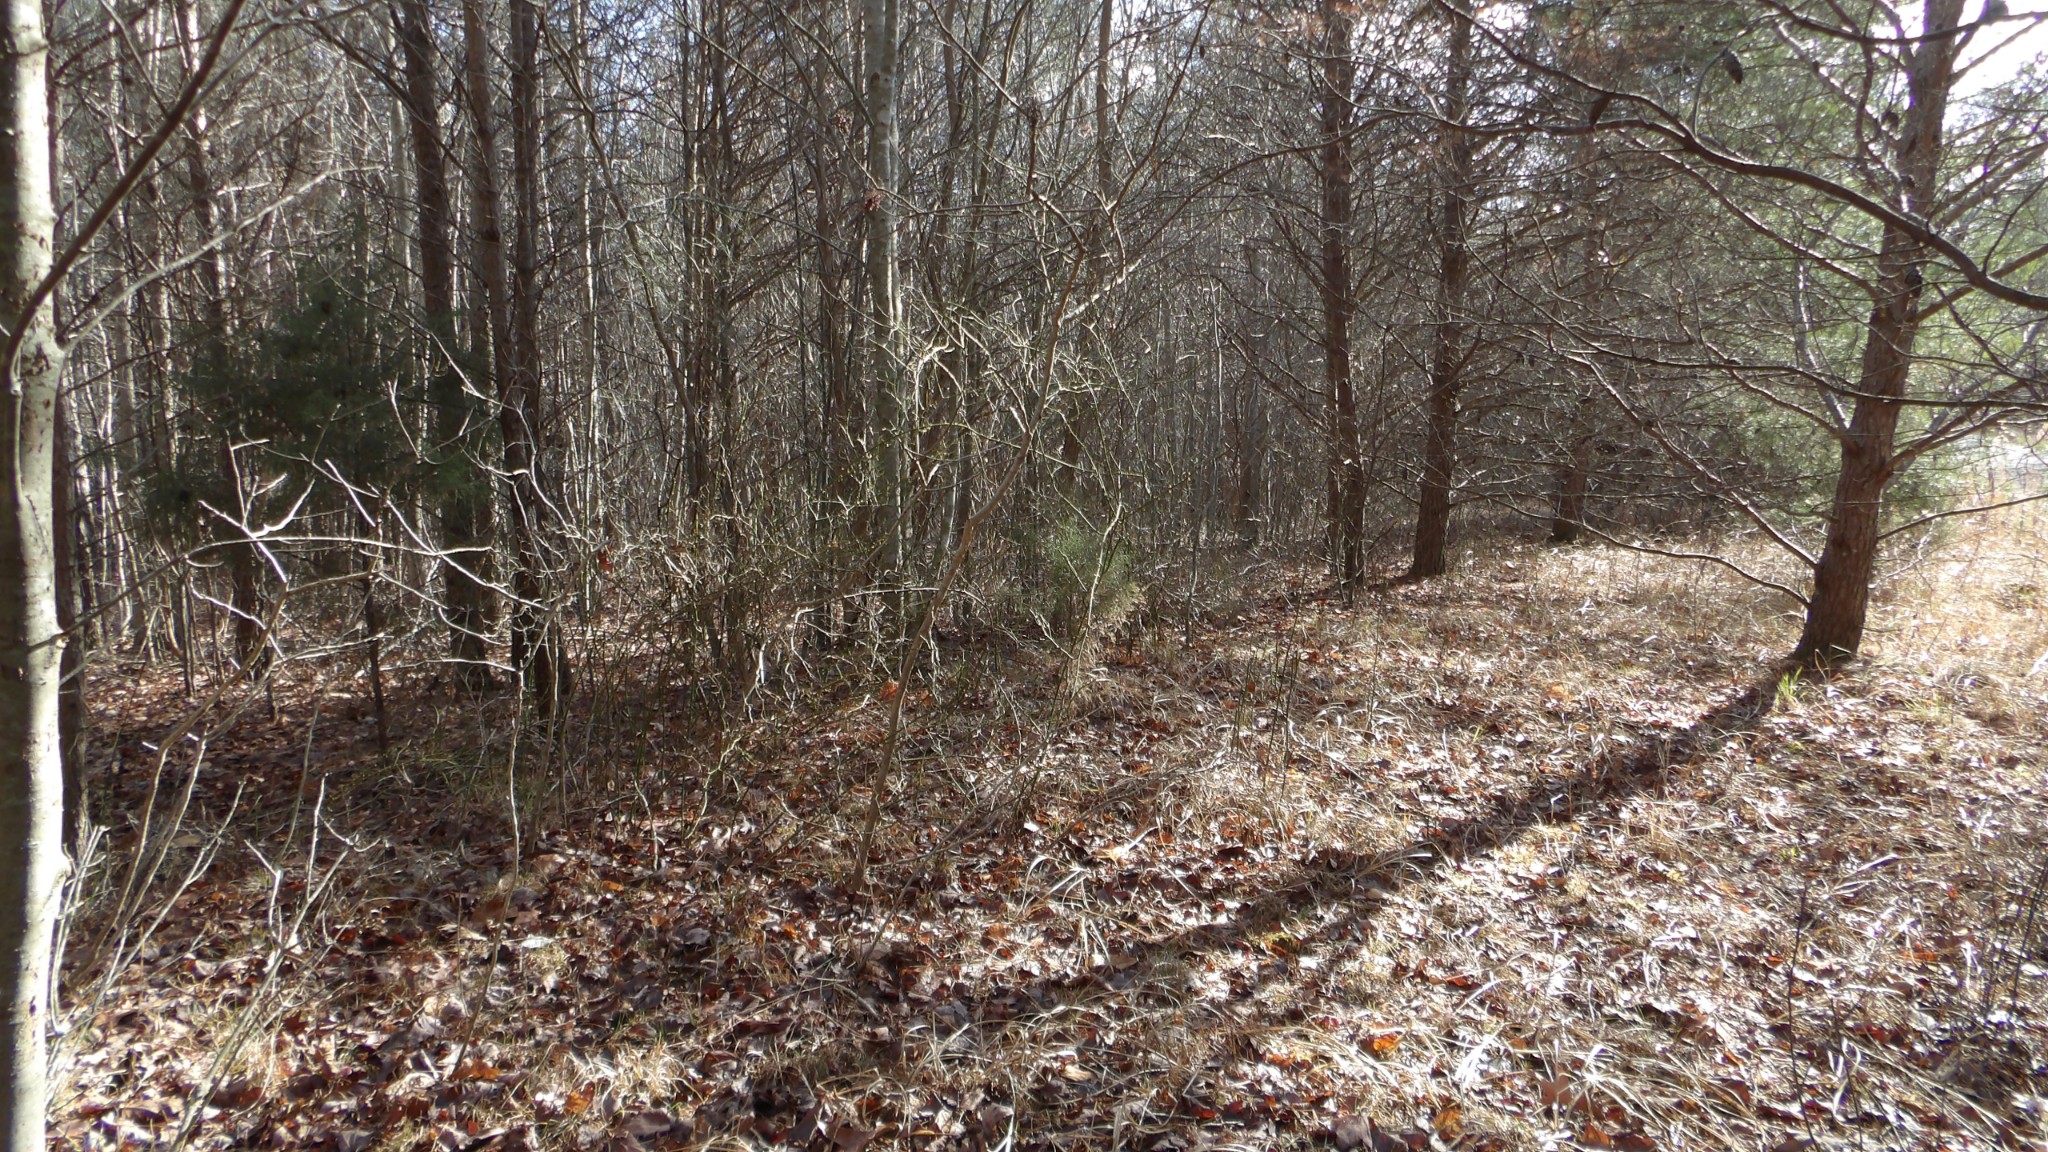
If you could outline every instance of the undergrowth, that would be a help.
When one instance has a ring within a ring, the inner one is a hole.
[[[398,726],[413,742],[377,758],[365,723],[308,682],[281,682],[276,712],[210,735],[190,835],[223,847],[130,966],[68,973],[61,1147],[199,1146],[1143,1149],[1304,1147],[1623,1148],[1986,1147],[2040,1144],[2048,1047],[2042,895],[2048,555],[2040,521],[2015,516],[1965,527],[1884,587],[1870,659],[1830,679],[1789,675],[1775,663],[1797,630],[1782,601],[1711,566],[1602,549],[1505,549],[1444,580],[1338,599],[1308,581],[1276,579],[1221,615],[1086,629],[1088,659],[941,634],[935,677],[911,688],[910,727],[867,886],[845,877],[886,721],[885,690],[855,681],[712,723],[665,708],[663,692],[613,668],[603,735],[528,737],[516,763],[505,705],[422,697]],[[177,705],[170,677],[134,669],[100,691],[102,743],[121,758],[104,810],[134,811],[145,747]],[[1120,621],[1139,601],[1111,559],[1116,597],[1089,610]]]

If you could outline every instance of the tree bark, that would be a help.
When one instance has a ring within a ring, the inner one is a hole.
[[[1443,185],[1439,197],[1439,307],[1429,371],[1424,464],[1409,580],[1438,576],[1447,570],[1449,523],[1455,477],[1457,424],[1464,351],[1464,310],[1469,269],[1468,218],[1473,162],[1472,138],[1460,128],[1468,113],[1471,66],[1471,18],[1463,2],[1453,3],[1449,38],[1443,125],[1441,129]]]
[[[1575,413],[1567,458],[1559,469],[1557,494],[1555,498],[1550,538],[1553,543],[1564,545],[1577,542],[1582,532],[1596,440],[1584,425],[1582,414]]]
[[[416,176],[416,218],[420,259],[419,270],[425,326],[433,345],[428,354],[434,365],[429,388],[435,415],[434,437],[437,449],[446,455],[440,513],[444,553],[443,608],[449,630],[449,655],[462,682],[474,686],[488,683],[488,641],[494,622],[490,536],[492,508],[487,489],[481,490],[470,455],[476,436],[476,413],[456,360],[454,249],[452,239],[452,211],[445,140],[440,127],[435,43],[428,0],[404,0],[394,8],[395,35],[403,56],[405,109]]]
[[[540,709],[552,709],[560,690],[552,645],[544,643],[541,609],[543,559],[539,547],[539,518],[543,510],[537,473],[538,402],[534,367],[524,357],[537,346],[530,220],[516,222],[517,269],[509,268],[503,226],[503,198],[498,177],[497,130],[488,63],[489,48],[480,0],[464,0],[465,74],[477,154],[472,178],[477,258],[491,325],[491,356],[509,504],[513,554],[510,661]],[[514,84],[515,188],[523,191],[536,177],[534,147],[528,133],[538,134],[532,114],[533,82],[531,63],[537,37],[528,3],[514,3],[512,46]],[[522,194],[514,212],[524,217],[530,204]]]
[[[1898,471],[1894,440],[1912,365],[1928,250],[1903,231],[1889,226],[1884,233],[1851,419],[1840,439],[1840,464],[1824,548],[1817,564],[1803,632],[1792,656],[1811,666],[1831,666],[1855,657],[1863,637],[1880,536],[1883,493]],[[1923,36],[1911,50],[1907,104],[1895,160],[1905,213],[1918,220],[1935,217],[1946,108],[1954,75],[1963,0],[1923,0]]]
[[[1328,503],[1340,585],[1355,589],[1363,578],[1364,486],[1357,407],[1351,371],[1350,329],[1355,306],[1350,257],[1352,200],[1351,99],[1356,67],[1351,52],[1353,25],[1349,6],[1339,0],[1322,0],[1320,18],[1323,33],[1320,105],[1321,149],[1320,291],[1324,324],[1323,347],[1328,412],[1329,454]]]
[[[851,569],[847,536],[859,502],[856,463],[864,436],[864,405],[858,388],[852,298],[854,279],[850,240],[843,231],[848,209],[843,162],[851,143],[851,119],[827,116],[826,85],[835,65],[821,42],[813,66],[806,72],[808,97],[817,114],[809,134],[810,176],[815,203],[816,338],[822,378],[820,391],[822,448],[816,528],[828,560],[814,585],[819,603],[813,618],[813,639],[824,648],[836,644],[843,634],[836,571]]]
[[[1087,294],[1099,292],[1113,274],[1111,264],[1113,216],[1112,204],[1115,194],[1109,81],[1115,0],[1104,0],[1098,7],[1092,96],[1094,205],[1089,217],[1086,236]],[[1061,415],[1062,431],[1054,478],[1058,504],[1055,515],[1066,519],[1080,486],[1083,456],[1100,420],[1100,404],[1092,390],[1077,390],[1072,409]]]
[[[244,541],[230,540],[222,546],[230,585],[230,606],[233,617],[234,658],[245,675],[259,672],[264,664],[261,579],[255,547]],[[229,371],[227,350],[233,337],[227,303],[228,275],[225,244],[213,244],[196,263],[207,321],[200,356],[210,372],[222,377]],[[194,216],[201,243],[212,240],[221,227],[207,140],[208,119],[196,108],[186,121],[186,168]],[[237,422],[233,408],[217,416],[222,422],[218,450],[218,465],[233,494],[230,510],[246,524],[250,514],[244,503],[245,489],[234,452]],[[189,0],[179,0],[176,8],[179,25],[178,40],[186,73],[196,72],[202,36],[196,5]]]
[[[545,482],[539,336],[538,237],[541,196],[539,181],[538,46],[540,36],[539,19],[533,0],[511,0],[510,70],[514,208],[511,298],[512,369],[505,374],[500,413],[507,476],[510,482],[514,556],[513,591],[517,601],[511,620],[511,656],[515,667],[524,669],[526,686],[542,715],[550,715],[568,690],[566,665],[558,628],[546,603],[549,565],[544,536],[552,505],[550,486]]]
[[[1597,447],[1593,419],[1597,393],[1597,379],[1580,384],[1567,420],[1562,459],[1557,468],[1550,539],[1553,544],[1566,545],[1577,542],[1583,533],[1586,503]],[[1604,209],[1600,202],[1595,166],[1601,157],[1594,135],[1582,136],[1574,152],[1576,212],[1581,216],[1582,234],[1579,241],[1577,296],[1586,316],[1597,324],[1604,318],[1610,298],[1610,285],[1603,273],[1602,257],[1606,226]]]
[[[865,198],[868,313],[866,352],[875,404],[878,463],[878,528],[887,535],[879,542],[886,578],[892,585],[903,579],[904,419],[898,327],[900,323],[897,219],[898,172],[898,52],[900,0],[863,0],[864,106],[867,130],[867,164],[870,187]],[[890,608],[890,628],[899,625],[903,612],[894,593],[884,599]]]
[[[59,705],[63,637],[58,627],[53,498],[57,408],[63,351],[55,334],[52,301],[33,298],[52,268],[55,226],[46,80],[47,46],[40,0],[7,0],[0,86],[0,321],[11,335],[0,355],[0,480],[0,767],[0,976],[0,1141],[9,1152],[44,1148],[47,1061],[46,1041],[53,1005],[52,942],[63,870],[63,781]]]
[[[57,624],[66,641],[60,665],[59,727],[63,768],[63,815],[61,826],[67,848],[75,854],[83,847],[88,824],[84,668],[85,644],[81,634],[87,574],[81,563],[81,512],[73,457],[74,445],[69,403],[60,393],[55,416],[52,491],[54,525],[52,541],[57,601]]]

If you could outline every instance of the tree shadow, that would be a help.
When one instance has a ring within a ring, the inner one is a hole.
[[[1348,899],[1355,914],[1323,926],[1314,936],[1296,941],[1306,945],[1364,920],[1370,912],[1363,900],[1378,902],[1450,865],[1505,849],[1537,825],[1566,823],[1659,786],[1671,771],[1685,767],[1722,746],[1729,738],[1755,729],[1771,712],[1786,665],[1779,664],[1687,727],[1653,737],[1647,745],[1602,754],[1566,776],[1545,775],[1512,792],[1496,795],[1479,813],[1434,825],[1401,847],[1375,854],[1321,853],[1305,862],[1294,880],[1265,890],[1227,922],[1203,925],[1152,943],[1145,951],[1153,957],[1203,952],[1252,938],[1275,927],[1303,905],[1323,899]]]

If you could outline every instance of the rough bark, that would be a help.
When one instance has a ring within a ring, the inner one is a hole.
[[[86,568],[82,565],[81,524],[69,402],[60,395],[57,407],[52,481],[53,537],[58,627],[67,640],[60,665],[61,684],[59,706],[61,752],[63,763],[63,834],[74,855],[84,846],[89,817],[87,802],[86,718],[84,691],[84,643],[79,624],[86,616],[84,594],[88,586]]]
[[[1593,421],[1597,392],[1597,381],[1581,382],[1567,419],[1563,456],[1557,467],[1550,540],[1562,546],[1577,542],[1583,533],[1586,504],[1597,448]],[[1597,324],[1607,311],[1611,287],[1603,273],[1602,259],[1606,222],[1599,196],[1595,167],[1600,158],[1594,135],[1581,136],[1575,151],[1575,197],[1582,228],[1579,244],[1576,294],[1586,315]]]
[[[1555,544],[1569,544],[1577,542],[1582,533],[1596,442],[1579,414],[1575,414],[1573,431],[1566,459],[1559,468],[1550,539]]]
[[[1832,665],[1854,657],[1860,649],[1868,611],[1870,586],[1877,559],[1884,490],[1898,471],[1895,437],[1912,365],[1928,249],[1902,230],[1888,226],[1884,233],[1851,419],[1840,437],[1840,464],[1824,548],[1817,564],[1804,627],[1793,658],[1812,665]],[[1903,118],[1895,162],[1902,208],[1916,220],[1936,215],[1945,113],[1954,76],[1963,0],[1924,0],[1923,36],[1911,50],[1907,109]]]
[[[1439,249],[1439,301],[1429,369],[1424,463],[1409,579],[1438,576],[1447,570],[1449,522],[1455,478],[1457,429],[1465,337],[1465,299],[1469,273],[1468,220],[1474,149],[1469,133],[1459,129],[1469,111],[1472,30],[1469,11],[1462,3],[1451,5],[1443,126],[1440,131],[1443,155],[1437,234]]]
[[[895,584],[903,576],[904,417],[898,329],[900,322],[897,219],[898,165],[899,0],[863,0],[864,93],[869,189],[863,204],[866,216],[865,265],[868,299],[866,354],[874,403],[878,473],[878,527],[886,536],[879,542],[886,579]],[[892,624],[901,618],[901,610],[891,610]],[[888,598],[892,609],[900,609],[893,596]]]
[[[450,458],[440,509],[444,563],[443,608],[449,632],[449,655],[462,682],[476,685],[488,682],[488,642],[495,616],[492,589],[491,500],[470,478],[477,415],[456,362],[455,267],[447,155],[439,118],[436,52],[428,0],[404,0],[394,8],[395,35],[403,56],[405,111],[416,178],[415,212],[424,323],[432,343],[430,397],[435,413],[434,439],[438,450]]]
[[[511,370],[504,375],[500,411],[506,473],[509,480],[514,559],[513,590],[516,600],[511,621],[511,655],[514,667],[524,669],[526,687],[542,715],[549,715],[568,690],[566,662],[558,628],[546,603],[549,567],[545,536],[553,502],[545,474],[539,339],[538,231],[542,200],[539,179],[538,46],[540,37],[539,18],[533,0],[511,0],[510,73],[514,208],[511,297]]]
[[[1329,453],[1328,504],[1340,583],[1347,588],[1356,587],[1363,578],[1364,476],[1360,453],[1358,413],[1351,368],[1350,330],[1355,306],[1350,256],[1352,203],[1351,96],[1356,67],[1350,50],[1353,26],[1349,7],[1340,0],[1322,0],[1320,18],[1323,30],[1321,91],[1319,99],[1321,146],[1320,290],[1323,318],[1323,353],[1328,411]]]
[[[465,74],[476,151],[472,179],[476,256],[490,320],[492,376],[499,419],[513,556],[509,659],[539,707],[551,709],[563,687],[558,680],[554,646],[544,642],[541,607],[543,562],[538,543],[542,511],[535,432],[538,427],[537,373],[525,357],[537,348],[537,306],[533,298],[531,236],[515,238],[517,268],[510,267],[503,228],[504,202],[498,171],[498,126],[492,100],[488,42],[480,0],[464,0]],[[537,129],[532,116],[533,80],[530,68],[536,35],[529,6],[515,3],[512,44],[514,79],[514,180],[516,190],[535,178],[533,144],[520,142]],[[521,216],[528,202],[522,195],[514,211]],[[524,234],[533,221],[518,221],[514,227]]]
[[[849,568],[847,532],[856,512],[859,484],[855,466],[864,436],[864,407],[857,383],[857,363],[852,298],[854,275],[851,242],[844,229],[848,209],[844,161],[851,143],[851,118],[830,120],[811,129],[808,159],[815,214],[813,250],[817,288],[815,333],[822,377],[821,394],[822,467],[816,529],[831,560],[814,586],[819,606],[812,617],[814,642],[829,648],[842,638],[837,571]],[[825,84],[834,67],[828,50],[820,44],[806,79],[812,106],[826,107]]]
[[[1113,39],[1114,0],[1103,0],[1098,9],[1092,99],[1094,205],[1087,224],[1087,295],[1100,291],[1112,274],[1114,174],[1114,155],[1112,145],[1109,74]],[[1086,446],[1095,435],[1100,418],[1100,406],[1092,390],[1075,391],[1073,409],[1062,415],[1062,428],[1055,479],[1059,515],[1065,516],[1079,489]]]
[[[266,658],[262,628],[263,607],[259,559],[252,545],[231,538],[221,546],[229,579],[234,658],[246,674],[259,672]],[[221,377],[228,371],[227,352],[233,338],[227,301],[229,289],[225,245],[215,244],[196,261],[205,312],[204,341],[198,355],[211,373]],[[186,120],[186,169],[193,214],[201,241],[213,238],[221,228],[208,139],[209,122],[204,112],[196,109]],[[233,498],[228,509],[246,523],[250,516],[243,500],[246,489],[234,451],[236,414],[231,406],[217,416],[223,423],[216,456],[223,480],[231,486]],[[197,52],[203,42],[196,5],[187,0],[180,0],[176,8],[180,29],[179,44],[187,74],[198,69]],[[222,525],[232,535],[241,529]]]
[[[46,81],[47,51],[40,0],[7,0],[0,71],[0,319],[10,336],[0,360],[0,435],[0,487],[0,773],[0,1013],[0,1140],[10,1152],[44,1148],[48,1030],[52,1007],[52,940],[64,867],[62,811],[63,776],[59,706],[63,638],[58,629],[53,504],[53,476],[62,350],[54,333],[52,302],[34,295],[51,271],[55,230]]]

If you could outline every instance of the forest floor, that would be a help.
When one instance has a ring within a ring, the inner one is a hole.
[[[395,749],[380,757],[354,698],[286,687],[210,728],[196,779],[189,736],[159,778],[152,748],[187,704],[174,672],[108,668],[94,680],[100,746],[121,751],[106,810],[172,813],[193,781],[186,818],[115,828],[111,860],[163,844],[153,895],[120,913],[125,864],[105,867],[71,933],[58,1147],[477,1148],[1135,1149],[1727,1149],[2043,1147],[2048,1125],[2047,913],[2040,910],[2048,839],[2048,538],[2037,518],[1961,527],[1882,592],[1871,658],[1828,680],[1776,666],[1796,630],[1782,603],[1710,566],[1601,549],[1503,548],[1439,582],[1374,590],[1349,606],[1305,583],[1271,582],[1185,626],[1167,609],[1062,696],[1058,662],[1025,646],[946,636],[938,675],[908,700],[907,760],[883,807],[868,885],[849,880],[888,709],[875,685],[819,693],[703,736],[644,701],[607,714],[634,734],[577,771],[603,804],[530,799],[516,835],[503,798],[508,727],[445,694],[397,710]],[[492,752],[474,765],[445,750],[466,723]]]

